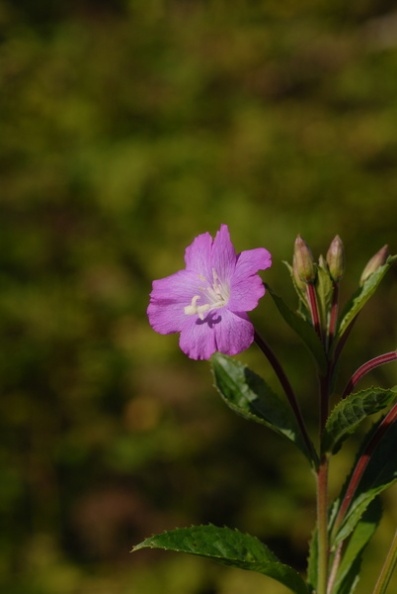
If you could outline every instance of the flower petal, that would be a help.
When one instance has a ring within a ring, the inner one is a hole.
[[[235,269],[236,261],[236,253],[230,238],[229,230],[227,225],[222,224],[215,237],[212,248],[211,261],[211,269],[215,271],[218,277],[221,282],[229,284]]]
[[[231,293],[228,304],[228,309],[234,312],[251,311],[257,307],[260,298],[264,296],[265,292],[265,287],[263,282],[259,275],[255,274],[245,278],[245,279],[237,283],[232,282],[231,289]]]
[[[270,252],[264,248],[258,248],[242,251],[237,257],[237,261],[233,280],[238,280],[243,279],[250,275],[255,274],[260,270],[264,270],[272,266],[272,258]]]
[[[212,279],[211,260],[212,238],[210,234],[207,232],[196,237],[192,243],[185,249],[185,261],[187,270],[191,270],[201,275],[207,279]]]
[[[237,264],[231,281],[230,296],[228,307],[231,311],[252,311],[258,304],[259,299],[265,294],[265,290],[262,279],[256,274],[259,270],[263,270],[271,266],[271,255],[265,248],[256,248],[258,249],[247,250],[240,253],[237,257]]]
[[[190,304],[194,295],[199,293],[198,287],[200,280],[196,274],[190,271],[183,270],[164,278],[153,281],[153,287],[150,297],[150,302],[147,311],[149,321],[154,330],[162,334],[167,334],[180,331],[186,320],[186,315],[184,311],[184,307]]]
[[[214,326],[205,321],[196,317],[186,321],[181,331],[179,343],[181,349],[189,358],[197,360],[201,359],[205,360],[209,359],[217,350],[216,346]]]
[[[215,330],[216,344],[216,350],[224,354],[231,355],[235,355],[247,349],[252,343],[254,339],[254,328],[246,313],[234,313],[225,308],[221,312],[222,319],[220,323],[214,326]]]

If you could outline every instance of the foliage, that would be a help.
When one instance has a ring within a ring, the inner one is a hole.
[[[395,234],[396,206],[396,52],[382,25],[393,22],[375,2],[233,3],[214,1],[119,0],[115,2],[6,1],[0,2],[1,50],[0,87],[1,139],[0,330],[5,355],[1,357],[0,538],[2,588],[11,594],[85,592],[101,588],[116,594],[136,588],[128,568],[145,574],[145,563],[128,554],[129,545],[162,526],[208,521],[250,528],[266,517],[262,534],[304,566],[304,541],[311,522],[308,506],[312,485],[280,471],[277,462],[287,460],[294,471],[304,462],[289,455],[286,443],[270,435],[262,449],[262,433],[225,414],[207,388],[206,373],[180,358],[172,338],[160,344],[147,325],[145,314],[150,282],[181,265],[180,251],[194,234],[228,223],[241,249],[267,243],[277,261],[290,257],[291,239],[299,230],[319,250],[338,232],[349,240],[349,271],[357,276],[368,256]],[[395,330],[389,322],[395,309],[395,292],[385,280],[381,304],[376,300],[365,308],[369,345],[356,328],[351,338],[357,360],[371,348],[374,354],[395,339]],[[276,348],[288,353],[287,367],[303,395],[311,391],[310,379],[301,375],[303,356],[298,342],[272,313],[269,297],[260,322]],[[153,583],[150,563],[138,592],[183,591],[170,562],[161,580]],[[198,564],[187,569],[197,587],[192,594],[205,589],[206,568]],[[278,270],[269,274],[269,283],[280,291],[289,279]],[[226,590],[224,573],[211,576],[207,589]],[[376,375],[392,386],[393,375],[387,368]],[[259,366],[255,352],[244,360]],[[261,368],[265,380],[272,386],[271,373]],[[313,407],[306,398],[302,405],[310,415]],[[253,482],[243,495],[240,483]],[[292,524],[296,537],[288,536]]]

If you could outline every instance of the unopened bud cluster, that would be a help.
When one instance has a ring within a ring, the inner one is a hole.
[[[321,255],[316,263],[307,243],[298,235],[295,241],[293,257],[292,274],[294,284],[300,299],[305,306],[312,319],[316,321],[317,326],[321,328],[321,332],[334,333],[336,326],[336,319],[338,304],[339,284],[345,270],[345,258],[343,242],[337,234],[334,238],[327,251],[326,258]],[[364,285],[368,279],[386,263],[389,257],[388,245],[384,245],[369,261],[362,272],[360,280],[360,286]]]

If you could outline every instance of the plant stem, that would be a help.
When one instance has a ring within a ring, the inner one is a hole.
[[[343,499],[337,516],[334,523],[333,530],[333,535],[335,536],[344,518],[367,466],[376,447],[380,441],[384,434],[391,424],[397,420],[397,403],[383,419],[362,453],[354,469]]]
[[[334,367],[335,366],[339,358],[343,348],[346,343],[349,336],[354,326],[358,316],[357,314],[351,321],[340,338],[335,342],[335,346],[332,350],[333,354]]]
[[[397,562],[397,531],[396,531],[386,558],[373,592],[373,594],[385,594],[387,588],[392,574]]]
[[[320,444],[325,425],[328,417],[329,405],[329,394],[330,372],[330,366],[328,366],[328,370],[325,376],[320,377],[320,432]]]
[[[337,547],[334,553],[332,565],[330,569],[328,583],[328,591],[327,589],[328,594],[331,594],[337,575],[337,573],[342,556],[343,542],[337,546]]]
[[[343,393],[342,398],[344,398],[351,393],[354,387],[361,379],[365,375],[375,368],[382,365],[393,361],[397,359],[397,351],[393,351],[381,355],[376,357],[365,363],[357,369],[349,381]]]
[[[318,539],[318,568],[317,587],[316,594],[327,594],[328,570],[329,546],[328,543],[328,516],[327,512],[328,504],[328,460],[325,455],[320,462],[317,475],[317,517]]]
[[[298,424],[303,438],[309,453],[315,466],[318,466],[318,457],[307,431],[303,416],[295,394],[291,385],[280,363],[273,351],[263,338],[255,331],[255,342],[266,356],[283,388]]]

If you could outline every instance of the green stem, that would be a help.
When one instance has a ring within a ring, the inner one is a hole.
[[[328,506],[328,458],[324,456],[320,463],[317,475],[317,516],[318,538],[318,574],[316,594],[327,594],[328,570],[329,549],[328,538],[328,516],[327,512]]]
[[[397,531],[396,531],[391,545],[382,568],[378,579],[372,594],[385,594],[387,588],[396,565],[397,561]]]

